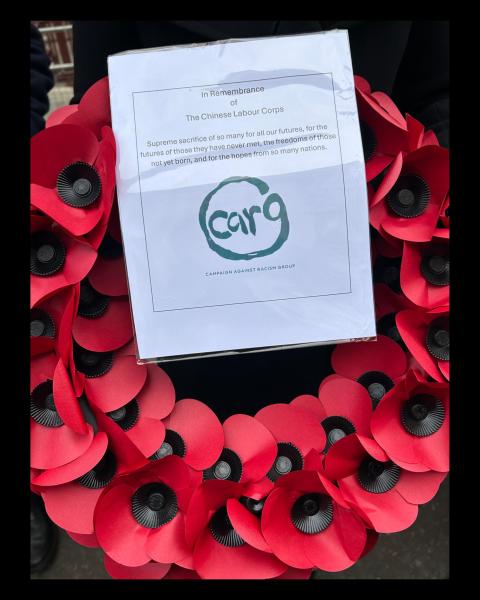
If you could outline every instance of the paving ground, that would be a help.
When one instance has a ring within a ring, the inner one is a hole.
[[[322,579],[447,579],[449,574],[449,490],[447,479],[442,485],[435,499],[425,506],[421,507],[417,521],[413,526],[404,532],[388,535],[382,535],[374,550],[350,569],[339,573],[317,573],[315,578]],[[75,543],[65,534],[61,534],[58,553],[55,561],[48,570],[41,574],[31,577],[37,579],[109,579],[103,568],[101,550],[82,547]]]

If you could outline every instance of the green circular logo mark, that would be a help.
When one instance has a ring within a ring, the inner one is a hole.
[[[204,199],[200,207],[199,216],[199,222],[208,244],[213,251],[224,258],[231,260],[249,260],[270,255],[280,249],[287,239],[289,234],[289,222],[286,207],[282,198],[276,193],[267,194],[270,187],[263,181],[257,178],[249,177],[230,177],[218,184]],[[241,210],[226,211],[221,208],[210,211],[211,201],[219,199],[218,192],[231,185],[243,182],[250,184],[254,193],[252,203]],[[240,252],[229,247],[227,240],[235,239],[235,236],[248,236],[248,239],[255,240],[257,235],[257,226],[261,218],[268,223],[279,223],[279,231],[274,242],[267,247]]]

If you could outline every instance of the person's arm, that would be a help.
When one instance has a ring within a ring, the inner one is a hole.
[[[413,21],[405,53],[397,75],[393,92],[393,98],[403,112],[407,112],[417,119],[428,128],[432,128],[437,135],[441,144],[445,146],[449,145],[449,21]]]
[[[41,34],[35,26],[31,23],[31,48],[30,52],[31,72],[31,135],[35,134],[45,126],[44,116],[47,112],[49,107],[48,92],[53,86],[54,80],[51,72],[49,68],[50,60],[46,54]]]

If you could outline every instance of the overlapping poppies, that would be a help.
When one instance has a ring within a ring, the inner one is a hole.
[[[159,365],[137,365],[115,189],[115,146],[111,125],[107,78],[96,82],[78,105],[61,108],[47,120],[47,129],[32,138],[31,197],[31,489],[43,498],[49,516],[79,544],[103,549],[106,572],[117,579],[307,579],[313,570],[338,571],[350,567],[374,547],[379,534],[404,530],[415,521],[420,506],[433,497],[449,470],[449,208],[448,151],[411,115],[402,115],[388,95],[373,91],[362,77],[355,79],[369,190],[373,270],[378,340],[338,345],[331,354],[332,373],[319,382],[318,390],[298,390],[298,397],[267,406],[252,416],[246,399],[245,414],[234,414],[221,423],[209,406],[194,398],[176,398],[173,382]]]

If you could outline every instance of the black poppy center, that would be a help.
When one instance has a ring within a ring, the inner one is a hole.
[[[346,418],[338,416],[331,416],[324,419],[321,424],[326,434],[327,440],[323,452],[326,453],[331,446],[337,441],[350,434],[355,432],[356,430],[353,424]]]
[[[108,448],[101,460],[89,471],[81,477],[77,479],[77,483],[90,489],[100,489],[107,486],[113,478],[117,470],[117,462],[113,453]]]
[[[249,512],[258,517],[260,517],[263,510],[264,505],[266,497],[259,500],[250,497],[242,496],[239,501],[246,507]]]
[[[429,189],[425,181],[420,177],[416,175],[402,175],[387,196],[387,203],[392,212],[398,216],[406,218],[411,218],[419,216],[424,213],[428,205],[430,197]]]
[[[82,162],[77,162],[69,165],[62,170],[57,179],[57,191],[59,196],[64,203],[76,208],[81,208],[89,206],[97,200],[101,192],[101,181],[97,171],[92,165]]]
[[[224,448],[219,458],[214,465],[203,472],[203,480],[211,479],[228,480],[239,482],[241,478],[243,469],[241,461],[237,454],[228,448]]]
[[[423,256],[420,266],[421,272],[424,278],[431,284],[439,287],[449,285],[450,267],[448,256],[435,254],[433,255],[427,255]]]
[[[317,534],[325,530],[331,523],[333,519],[333,504],[331,498],[323,494],[315,493],[301,495],[293,505],[291,511],[291,520],[295,527],[304,534],[312,535]]]
[[[47,277],[54,274],[62,268],[66,257],[66,249],[62,242],[54,235],[47,231],[40,231],[31,235],[31,263],[30,267],[31,273],[37,276]]]
[[[380,401],[387,392],[394,387],[394,383],[385,373],[378,371],[370,371],[361,375],[357,380],[368,392],[372,403],[372,407],[375,409]]]
[[[407,432],[417,437],[426,437],[431,435],[440,429],[445,419],[445,410],[443,404],[440,399],[428,394],[417,394],[408,400],[403,406],[401,410],[401,420],[404,427]]]
[[[77,195],[81,196],[85,196],[90,193],[92,189],[92,185],[88,179],[84,178],[80,178],[73,182],[73,190]]]
[[[55,325],[49,314],[42,310],[38,309],[32,309],[30,313],[30,337],[47,337],[53,339],[55,336]]]
[[[157,528],[167,523],[173,519],[178,511],[178,504],[176,495],[173,489],[161,482],[154,482],[144,485],[139,488],[132,497],[132,513],[136,521],[145,528]]]
[[[84,374],[88,378],[100,377],[108,372],[113,365],[113,352],[95,352],[85,349],[74,342],[73,354],[76,369]]]
[[[163,458],[172,454],[178,456],[183,457],[185,456],[186,448],[183,438],[176,432],[167,428],[165,435],[165,439],[160,447],[153,455],[149,457],[149,460],[158,460]]]
[[[272,481],[276,481],[279,477],[292,471],[301,470],[303,467],[303,458],[300,452],[292,443],[286,442],[281,442],[277,444],[277,455],[271,468],[267,474],[267,477]]]
[[[240,547],[245,543],[239,534],[234,529],[228,516],[227,510],[225,506],[223,506],[215,512],[209,522],[209,529],[214,539],[220,544],[227,547]]]
[[[447,317],[441,317],[432,321],[427,329],[426,340],[426,345],[429,352],[435,359],[449,361],[449,321]]]
[[[109,297],[96,291],[87,280],[82,280],[80,287],[80,298],[78,310],[78,315],[85,318],[98,318],[104,314],[109,304]]]
[[[398,482],[401,473],[401,469],[391,461],[382,462],[376,460],[369,456],[366,456],[360,465],[357,473],[359,482],[362,488],[369,492],[378,494],[387,492],[392,489]]]
[[[129,430],[137,423],[139,416],[139,409],[138,402],[134,399],[127,404],[113,411],[106,413],[110,418],[125,431]]]
[[[54,401],[53,388],[53,384],[52,380],[46,380],[35,387],[31,393],[30,398],[30,413],[33,420],[40,425],[51,428],[63,425],[63,421],[58,414]]]

